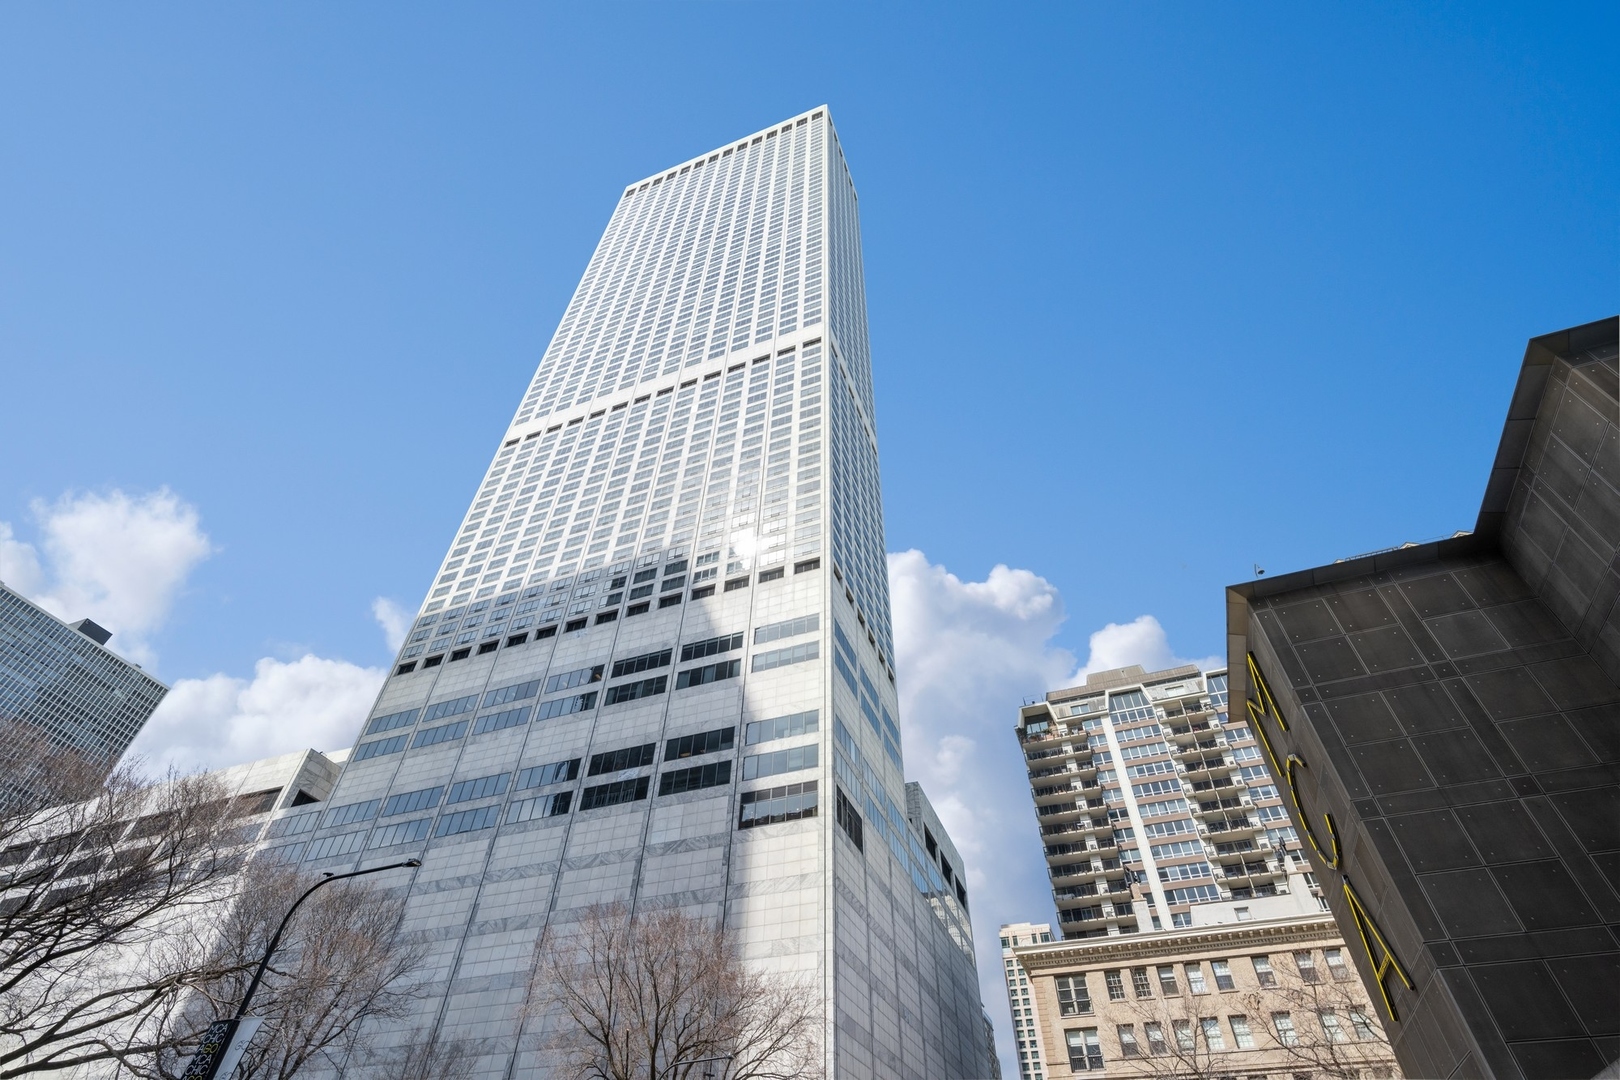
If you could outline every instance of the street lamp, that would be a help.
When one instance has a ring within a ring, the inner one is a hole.
[[[212,1022],[204,1035],[201,1046],[183,1074],[183,1080],[216,1080],[222,1066],[231,1054],[235,1038],[263,976],[290,920],[305,900],[318,889],[331,882],[399,868],[415,868],[421,865],[420,859],[412,858],[401,862],[338,874],[327,873],[302,893],[287,912],[270,942],[235,1014],[230,1020]]]

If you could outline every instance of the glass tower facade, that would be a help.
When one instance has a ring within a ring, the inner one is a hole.
[[[0,722],[14,722],[38,729],[52,744],[73,750],[109,770],[120,758],[166,694],[167,687],[103,646],[108,635],[87,621],[84,632],[67,624],[0,584]],[[0,798],[4,798],[4,785],[0,783]]]
[[[856,198],[827,109],[813,110],[628,186],[422,602],[416,621],[328,803],[287,813],[274,827],[280,857],[328,870],[421,856],[409,886],[409,924],[432,947],[434,981],[417,1014],[384,1035],[396,1047],[435,1031],[476,1042],[480,1077],[546,1075],[545,1020],[520,1020],[534,945],[541,931],[602,900],[681,909],[727,921],[752,963],[808,978],[826,997],[828,1066],[847,1077],[970,1077],[988,1073],[961,860],[919,788],[903,781]]]

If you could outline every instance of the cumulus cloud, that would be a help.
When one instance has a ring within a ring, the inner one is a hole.
[[[1053,584],[1027,570],[996,566],[983,581],[965,581],[913,550],[888,556],[895,635],[895,660],[905,757],[909,778],[920,781],[965,859],[975,928],[982,999],[996,1022],[1005,1075],[1016,1075],[1014,1044],[1002,981],[997,928],[1006,921],[1055,922],[1055,916],[1022,756],[1013,733],[1019,705],[1050,690],[1081,683],[1088,672],[1140,663],[1151,671],[1187,662],[1175,657],[1162,626],[1149,614],[1124,624],[1110,624],[1092,634],[1085,663],[1053,641],[1066,616],[1060,592]]]
[[[162,625],[192,570],[214,551],[195,508],[164,487],[153,492],[133,496],[117,489],[104,493],[66,493],[51,504],[37,499],[30,508],[39,534],[39,547],[17,539],[9,523],[0,523],[0,579],[65,620],[88,616],[118,635],[116,648],[140,662],[151,664],[153,657],[149,636]]]
[[[1177,657],[1170,648],[1166,631],[1153,615],[1142,615],[1126,624],[1110,623],[1090,635],[1088,660],[1076,672],[1068,684],[1075,685],[1083,683],[1087,674],[1139,664],[1149,672],[1167,669],[1191,663],[1204,670],[1226,666],[1224,658],[1218,656],[1190,659]]]
[[[267,657],[258,661],[251,680],[217,673],[204,678],[177,680],[128,753],[142,758],[148,770],[157,775],[173,765],[183,771],[219,768],[307,748],[330,750],[351,746],[384,681],[385,671],[308,655],[288,663]]]
[[[372,615],[383,632],[390,651],[397,651],[403,642],[412,620],[412,615],[400,605],[388,598],[376,597],[372,604]]]

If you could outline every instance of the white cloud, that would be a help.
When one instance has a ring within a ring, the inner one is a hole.
[[[258,660],[251,681],[222,674],[176,681],[128,753],[143,758],[149,771],[157,775],[172,765],[184,771],[219,768],[304,749],[331,750],[351,746],[384,681],[385,671],[307,655],[290,663],[268,658]]]
[[[372,603],[372,614],[383,632],[390,651],[397,651],[403,642],[411,623],[412,615],[391,599],[377,596]]]
[[[997,565],[982,582],[965,582],[914,550],[888,556],[895,634],[895,659],[908,778],[919,780],[966,861],[983,1001],[997,1025],[1004,1075],[1016,1076],[1016,1055],[1002,980],[997,928],[1006,921],[1055,921],[1051,895],[1024,764],[1013,730],[1019,705],[1050,690],[1081,683],[1087,672],[1139,663],[1153,671],[1178,664],[1159,622],[1147,614],[1125,624],[1111,624],[1092,634],[1086,663],[1052,642],[1066,616],[1059,589],[1033,572]]]
[[[16,539],[11,524],[0,520],[0,580],[14,591],[30,598],[37,596],[43,590],[44,577],[35,548],[27,543]]]
[[[0,523],[0,578],[57,616],[68,620],[88,616],[117,634],[117,650],[149,665],[154,658],[148,637],[162,625],[191,571],[215,549],[201,529],[198,511],[165,487],[154,492],[133,496],[116,489],[106,493],[66,493],[53,503],[36,500],[31,507],[44,555],[35,546],[16,539],[9,523]]]
[[[1204,670],[1226,666],[1223,657],[1211,656],[1200,659],[1186,659],[1175,656],[1169,645],[1166,631],[1153,615],[1142,615],[1126,624],[1110,623],[1090,635],[1088,661],[1079,668],[1070,681],[1069,686],[1083,683],[1087,674],[1139,664],[1149,672],[1163,670],[1191,663]]]

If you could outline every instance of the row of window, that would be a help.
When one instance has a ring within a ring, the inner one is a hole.
[[[1229,1045],[1219,1017],[1170,1020],[1168,1034],[1162,1021],[1143,1022],[1139,1039],[1136,1024],[1117,1024],[1116,1036],[1122,1058],[1132,1058],[1197,1052],[1200,1041],[1209,1052],[1255,1049],[1257,1044],[1253,1025],[1246,1014],[1227,1015],[1225,1024],[1233,1039]],[[1322,1009],[1315,1014],[1324,1040],[1330,1044],[1379,1041],[1379,1033],[1365,1009],[1346,1009],[1343,1018],[1336,1009]],[[1097,1028],[1078,1028],[1064,1030],[1070,1070],[1077,1072],[1102,1070],[1105,1066]],[[1271,1013],[1271,1030],[1277,1044],[1284,1047],[1299,1046],[1302,1038],[1290,1012],[1280,1011]],[[1374,1068],[1373,1075],[1391,1076],[1391,1070]],[[1174,1039],[1175,1049],[1171,1048],[1169,1039]]]
[[[441,814],[435,827],[430,817],[383,826],[373,831],[367,845],[364,830],[328,836],[310,843],[302,857],[317,859],[353,854],[368,846],[372,849],[425,839],[430,834],[437,838],[492,827],[500,821],[500,804]],[[818,805],[817,782],[811,781],[741,793],[738,828],[746,828],[816,816]],[[661,773],[658,795],[667,796],[731,783],[731,764],[729,759]],[[647,799],[652,778],[638,777],[587,786],[580,793],[579,807],[583,811]],[[565,815],[571,810],[572,792],[560,792],[513,802],[507,809],[506,822],[513,825],[536,818]],[[467,799],[505,794],[509,777],[502,775],[453,785],[447,805],[458,801],[456,788],[478,786],[480,794],[462,796]],[[335,809],[344,812],[325,824],[344,824],[376,817],[378,799]],[[389,805],[425,809],[437,804],[442,787],[390,798]],[[309,830],[319,813],[280,820],[287,826],[271,835],[286,836]],[[568,780],[577,775],[578,759],[568,763]],[[593,758],[592,773],[598,770]]]
[[[819,626],[819,614],[757,628],[755,642],[762,643],[815,631]],[[421,660],[407,659],[397,666],[395,675],[404,675],[416,671],[419,663],[423,670],[440,666],[447,656],[441,652]],[[592,621],[587,615],[566,621],[563,632],[583,632]],[[474,656],[474,646],[469,645],[449,651],[448,658],[451,663]],[[496,630],[496,638],[476,646],[476,654],[482,656],[496,651],[502,645]],[[638,603],[631,603],[625,611],[626,618],[648,613],[651,599]],[[508,636],[505,643],[508,648],[528,644],[530,634],[525,631]],[[819,557],[795,563],[795,573],[809,572],[820,568]],[[593,622],[598,625],[616,621],[620,615],[616,608],[596,615]],[[683,599],[679,592],[658,599],[659,609],[680,605]],[[539,627],[532,636],[536,641],[555,637],[557,626]],[[778,567],[758,574],[760,582],[780,579],[784,574],[784,568]],[[746,577],[726,581],[724,589],[728,592],[747,587],[750,580]],[[714,594],[715,586],[692,588],[692,599],[701,599]],[[418,646],[407,649],[403,655],[408,658],[422,649]],[[445,648],[450,643],[446,641],[434,641],[432,648]],[[650,584],[639,591],[642,595],[651,590]],[[683,648],[682,661],[690,659]],[[635,599],[639,590],[632,590],[631,597]],[[685,581],[677,579],[676,588]],[[736,647],[741,646],[740,635]]]
[[[1144,966],[1129,969],[1132,989],[1136,998],[1154,997],[1155,980],[1161,996],[1179,996],[1181,991],[1175,964],[1163,964],[1151,968]],[[1087,973],[1056,978],[1060,1016],[1091,1013],[1092,1005]],[[1321,980],[1314,953],[1309,949],[1292,953],[1295,968],[1302,982],[1317,983]],[[1274,987],[1278,985],[1276,972],[1268,955],[1256,955],[1248,958],[1259,987]],[[1345,981],[1354,977],[1340,947],[1322,950],[1326,966],[1335,980]],[[1228,991],[1237,989],[1230,962],[1224,958],[1209,961],[1211,977],[1217,990]],[[1202,961],[1182,964],[1182,972],[1192,995],[1209,993],[1209,983],[1205,980]],[[1102,972],[1108,1000],[1126,1001],[1125,969],[1113,969]]]

